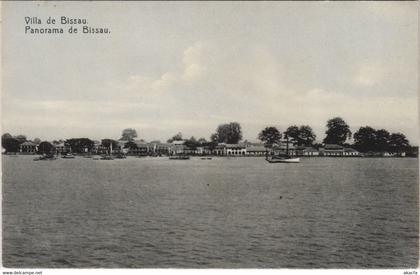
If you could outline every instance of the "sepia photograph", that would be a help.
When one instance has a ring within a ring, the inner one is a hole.
[[[1,2],[1,124],[2,268],[14,271],[26,269],[233,269],[390,269],[417,270],[419,263],[419,102],[418,71],[419,1],[325,1],[235,2],[39,1]]]

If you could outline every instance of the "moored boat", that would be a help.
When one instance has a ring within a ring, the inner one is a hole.
[[[271,158],[265,159],[270,163],[298,163],[300,162],[300,158],[291,158],[293,157],[287,158],[288,157],[284,158],[279,158],[273,157],[275,158]]]
[[[170,156],[169,159],[172,160],[189,160],[190,158],[190,156],[184,155],[173,155],[175,156]]]

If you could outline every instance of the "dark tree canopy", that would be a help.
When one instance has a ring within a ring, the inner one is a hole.
[[[187,147],[195,149],[196,148],[200,145],[198,141],[196,140],[194,136],[191,137],[191,138],[185,141],[185,144]]]
[[[121,136],[120,140],[131,141],[133,140],[138,136],[136,130],[132,128],[127,128],[122,131],[122,138]]]
[[[198,141],[199,144],[202,145],[208,143],[208,141],[204,138],[199,138]]]
[[[299,127],[295,125],[291,125],[293,126],[289,126],[285,132],[284,131],[285,136],[294,140],[297,142],[299,134]]]
[[[11,138],[14,136],[10,135],[12,134],[6,133],[2,135],[2,140],[7,138]]]
[[[264,143],[266,147],[270,147],[274,144],[275,144],[279,143],[281,138],[281,134],[277,128],[275,127],[267,127],[261,131],[258,136],[258,140],[259,138]]]
[[[327,127],[326,136],[323,142],[326,144],[337,144],[341,145],[349,138],[351,138],[352,134],[349,126],[343,119],[339,117],[336,117],[327,121]]]
[[[354,145],[356,149],[362,152],[375,151],[376,151],[377,147],[376,142],[377,142],[376,137],[376,130],[371,127],[367,126],[365,127],[360,127],[358,131],[354,134],[353,139],[354,137]]]
[[[298,145],[299,146],[303,145],[307,146],[311,146],[315,140],[316,136],[313,132],[312,128],[310,126],[306,125],[302,125],[299,127],[295,125],[288,127],[285,133],[286,136],[293,139]]]
[[[182,135],[182,134],[183,133],[179,132],[171,138],[166,141],[169,143],[170,143],[174,141],[179,141],[183,140]]]
[[[70,147],[72,152],[77,153],[81,153],[91,151],[94,146],[94,142],[91,140],[87,138],[73,138],[65,141],[66,146],[68,146]]]
[[[404,134],[400,133],[392,133],[389,138],[389,148],[390,152],[400,152],[404,151],[410,146],[409,142]]]
[[[112,145],[113,148],[117,148],[118,144],[117,141],[116,141],[112,139],[102,139],[101,141],[101,145],[108,148]]]
[[[54,149],[54,147],[50,142],[44,141],[38,145],[38,153],[41,154],[49,154],[53,153]]]
[[[233,144],[237,144],[242,138],[242,133],[240,124],[236,122],[231,122],[231,123],[219,125],[216,131],[217,137],[217,141],[223,143]]]
[[[399,133],[395,133],[391,134],[385,129],[376,130],[368,125],[364,127],[360,127],[358,131],[354,135],[354,147],[358,150],[362,152],[391,152],[393,153],[406,151],[410,146],[408,141],[404,134]]]
[[[375,135],[375,141],[376,139],[375,146],[375,150],[377,151],[384,152],[389,150],[389,146],[390,134],[388,131],[384,129],[379,129],[381,130],[376,130]]]
[[[2,147],[5,149],[6,153],[13,152],[18,152],[20,148],[20,142],[16,139],[10,136],[10,137],[3,135],[2,138]]]
[[[15,136],[14,138],[18,140],[20,142],[18,143],[23,143],[27,141],[27,139],[25,135],[20,135],[22,134]]]
[[[132,141],[127,142],[124,146],[124,148],[135,149],[139,148],[138,147],[136,143]]]

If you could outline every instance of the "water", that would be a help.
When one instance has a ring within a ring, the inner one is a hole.
[[[3,264],[8,267],[119,267],[264,268],[401,268],[416,267],[418,262],[418,159],[306,158],[299,164],[268,164],[261,158],[215,158],[211,160],[170,160],[163,158],[128,158],[123,160],[99,161],[81,158],[34,162],[31,156],[8,157],[3,156]]]

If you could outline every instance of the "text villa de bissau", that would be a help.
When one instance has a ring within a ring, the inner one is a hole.
[[[25,24],[26,22],[25,30],[25,34],[61,34],[65,32],[63,28],[58,26],[75,26],[77,29],[77,26],[81,27],[80,30],[73,30],[68,32],[72,33],[76,33],[95,34],[105,34],[110,33],[109,28],[92,27],[88,26],[88,19],[73,18],[69,18],[65,16],[62,16],[58,19],[50,17],[43,22],[39,17],[25,17]],[[35,25],[41,25],[46,24],[41,27]]]

